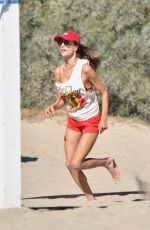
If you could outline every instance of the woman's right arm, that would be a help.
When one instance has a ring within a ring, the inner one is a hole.
[[[63,107],[65,103],[61,96],[59,92],[57,94],[57,98],[55,102],[53,104],[49,106],[45,109],[45,113],[46,117],[49,117],[51,113],[55,114],[55,110],[57,110]],[[59,67],[57,67],[57,69],[55,71],[55,78],[56,82],[60,82],[60,76]]]
[[[45,110],[45,114],[48,118],[52,112],[52,114],[55,114],[55,110],[57,110],[63,107],[65,103],[64,102],[64,101],[60,95],[58,94],[56,101],[51,105],[46,108]]]

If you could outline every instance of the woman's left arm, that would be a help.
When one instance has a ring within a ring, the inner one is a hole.
[[[100,133],[107,129],[107,123],[108,107],[108,103],[109,101],[108,96],[108,92],[106,87],[102,81],[98,78],[97,74],[90,65],[86,64],[83,67],[83,75],[84,79],[85,79],[91,83],[101,95],[102,97],[102,113],[101,120],[99,126],[99,131]]]

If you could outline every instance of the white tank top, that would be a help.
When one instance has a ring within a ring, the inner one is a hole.
[[[95,116],[99,113],[99,106],[96,94],[94,90],[94,88],[92,93],[87,92],[85,88],[81,77],[82,73],[82,69],[84,64],[89,63],[89,61],[85,59],[78,59],[69,80],[63,83],[55,83],[57,89],[60,93],[60,94],[65,101],[66,105],[66,108],[69,113],[69,116],[76,120],[81,121],[83,121]]]

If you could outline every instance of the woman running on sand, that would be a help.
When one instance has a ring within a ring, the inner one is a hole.
[[[108,98],[108,93],[105,86],[97,75],[96,70],[100,62],[99,57],[94,56],[93,51],[80,43],[80,35],[74,31],[68,30],[62,34],[54,36],[54,41],[58,44],[62,58],[64,59],[64,63],[57,67],[55,71],[55,78],[58,95],[56,101],[45,109],[45,113],[48,118],[55,110],[59,109],[65,105],[68,112],[68,120],[64,140],[64,144],[66,160],[66,165],[76,183],[84,193],[88,201],[91,201],[95,199],[94,195],[90,188],[86,177],[83,172],[84,169],[89,169],[97,167],[105,167],[110,173],[115,182],[119,181],[120,174],[119,170],[113,158],[107,157],[103,159],[87,158],[87,157],[93,146],[99,134],[103,132],[107,129]],[[99,92],[102,98],[102,108],[100,112],[99,106],[95,90]]]

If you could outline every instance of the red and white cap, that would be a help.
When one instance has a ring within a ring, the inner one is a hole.
[[[78,43],[76,44],[80,44],[80,35],[77,33],[73,31],[69,30],[65,32],[61,35],[57,35],[54,37],[54,41],[57,42],[62,39],[69,41],[72,41]]]

